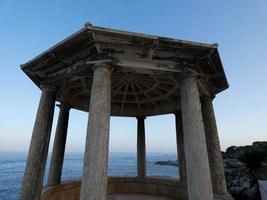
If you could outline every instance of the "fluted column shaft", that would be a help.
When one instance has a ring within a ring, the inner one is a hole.
[[[50,138],[52,125],[54,111],[55,101],[55,89],[48,86],[41,87],[42,91],[37,114],[34,126],[27,160],[26,165],[22,187],[20,195],[20,200],[39,200],[41,194],[46,163]]]
[[[61,183],[61,177],[63,164],[65,149],[67,134],[68,125],[69,119],[69,112],[70,108],[68,105],[62,104],[60,105],[59,106],[60,110],[58,118],[57,126],[55,136],[53,148],[50,165],[48,180],[48,185],[56,185]]]
[[[137,117],[137,173],[138,177],[145,177],[146,175],[146,148],[145,131],[145,117]]]
[[[181,111],[175,113],[176,130],[176,134],[177,150],[178,159],[179,175],[180,181],[185,181],[186,179],[186,165],[185,160],[184,143],[184,137],[182,119],[182,115]]]
[[[202,111],[205,129],[206,138],[208,154],[210,166],[212,182],[213,186],[213,192],[220,195],[228,193],[227,192],[227,188],[225,179],[224,168],[220,146],[219,138],[217,128],[215,116],[213,107],[212,102],[212,98],[208,97],[205,97],[201,99],[202,107]]]
[[[188,194],[189,200],[213,200],[212,184],[211,181],[208,157],[206,143],[204,127],[201,109],[200,99],[199,94],[197,81],[195,76],[188,74],[183,77],[181,81],[181,100],[182,114],[184,137],[185,154],[186,162],[186,168],[187,184]]]
[[[80,200],[106,200],[107,195],[108,167],[109,132],[110,117],[111,107],[111,71],[110,66],[104,65],[97,65],[94,69],[93,82],[90,101],[89,116],[87,132],[86,143],[84,158],[84,165],[81,186],[81,191]]]

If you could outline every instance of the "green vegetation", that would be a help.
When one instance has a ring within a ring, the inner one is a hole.
[[[267,145],[258,146],[257,145],[253,146],[251,146],[253,147],[245,151],[239,156],[239,160],[245,163],[246,163],[248,169],[252,171],[256,171],[258,169],[262,167],[262,162],[266,160],[267,160]]]

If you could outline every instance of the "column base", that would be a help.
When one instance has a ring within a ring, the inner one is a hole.
[[[215,194],[214,195],[214,199],[217,200],[234,200],[234,198],[228,193],[226,194],[221,195]]]

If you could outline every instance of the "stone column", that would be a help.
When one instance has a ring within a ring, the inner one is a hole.
[[[84,159],[84,165],[81,186],[81,191],[80,200],[106,200],[107,195],[108,167],[109,134],[109,129],[111,106],[111,67],[103,64],[95,65],[94,69],[93,82],[90,100],[89,116],[87,132],[85,152]]]
[[[68,125],[69,117],[69,112],[70,108],[68,105],[63,104],[59,105],[60,111],[59,113],[57,126],[55,136],[52,154],[48,179],[48,186],[60,184],[61,182],[61,178],[63,163],[65,150],[65,146],[66,142]]]
[[[201,99],[202,107],[202,111],[204,123],[206,138],[208,154],[210,166],[213,189],[213,192],[220,195],[227,194],[227,190],[224,171],[224,167],[220,148],[220,144],[219,140],[214,111],[212,103],[212,98],[210,97],[205,97]]]
[[[176,135],[177,149],[178,161],[179,173],[180,181],[186,181],[186,168],[184,146],[183,126],[182,123],[182,116],[181,111],[179,111],[175,113],[176,129]]]
[[[205,135],[203,120],[202,116],[200,100],[197,81],[195,75],[187,74],[182,77],[181,84],[181,98],[182,116],[184,136],[185,155],[186,161],[186,168],[187,184],[188,194],[189,200],[212,200],[214,199],[212,190],[212,186],[210,174],[207,151]]]
[[[145,133],[145,118],[147,117],[137,117],[137,123],[138,121],[137,128],[137,176],[140,177],[145,177],[146,175],[146,150]]]
[[[39,200],[41,194],[46,163],[50,138],[52,125],[55,102],[55,88],[48,86],[41,86],[42,92],[37,113],[32,135],[26,166],[22,187],[20,195],[20,200]]]

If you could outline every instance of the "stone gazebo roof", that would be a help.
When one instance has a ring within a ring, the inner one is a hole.
[[[198,81],[201,94],[215,95],[229,87],[225,75],[216,44],[206,44],[148,35],[98,27],[87,24],[85,27],[22,66],[23,71],[39,86],[44,83],[52,84],[58,87],[56,96],[57,100],[79,110],[88,111],[89,107],[89,99],[92,82],[92,68],[94,64],[105,63],[113,66],[112,79],[112,99],[111,114],[114,116],[133,116],[144,115],[146,116],[173,113],[179,109],[180,105],[179,77],[181,76],[181,72],[192,71],[198,75]]]

